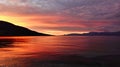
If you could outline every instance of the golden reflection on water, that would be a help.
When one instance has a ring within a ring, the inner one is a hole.
[[[112,39],[108,37],[98,37],[100,38],[92,37],[72,37],[54,36],[45,37],[47,36],[42,36],[40,37],[0,37],[0,67],[31,67],[35,67],[36,63],[38,63],[36,67],[41,63],[43,63],[45,61],[49,61],[56,60],[56,59],[61,61],[61,60],[65,62],[66,60],[70,62],[78,61],[78,59],[84,59],[80,56],[89,55],[102,54],[102,55],[110,53],[112,53],[112,52],[117,54],[116,51],[120,50],[118,49],[119,45],[117,44],[120,44],[119,39],[115,40],[117,38],[111,37],[114,39]],[[116,42],[116,46],[113,46],[113,42],[115,44]],[[108,50],[112,48],[114,50]],[[108,47],[109,45],[109,49]],[[46,67],[48,67],[47,65]],[[110,47],[111,46],[113,47]],[[34,66],[31,66],[32,65]]]
[[[52,59],[50,60],[54,59],[53,57],[57,55],[66,54],[70,54],[75,52],[77,51],[73,49],[77,49],[76,46],[72,46],[75,44],[72,44],[78,42],[74,39],[75,40],[71,40],[61,37],[0,37],[0,66],[4,66],[5,65],[9,66],[12,65],[12,66],[17,65],[20,67],[21,66],[21,67],[25,67],[27,65],[24,65],[27,60],[25,60],[27,58],[34,58],[39,59],[39,61],[47,60]],[[83,47],[83,45],[81,45],[81,50]],[[18,65],[20,64],[21,62],[21,65]],[[24,59],[22,58],[26,58]],[[21,59],[18,59],[19,58]],[[24,64],[23,62],[24,61]]]

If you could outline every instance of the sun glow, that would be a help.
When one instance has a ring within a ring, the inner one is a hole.
[[[12,23],[16,25],[23,26],[27,26],[27,24],[25,23],[22,22],[24,21],[17,20],[20,18],[8,16],[0,16],[0,20],[5,21],[11,22]]]

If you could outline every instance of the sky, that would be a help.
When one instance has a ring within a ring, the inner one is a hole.
[[[96,32],[109,32],[120,31],[120,0],[0,0],[0,20],[8,21],[14,24],[26,27],[32,30],[33,30],[44,33],[56,35],[61,35],[71,33],[77,33]]]

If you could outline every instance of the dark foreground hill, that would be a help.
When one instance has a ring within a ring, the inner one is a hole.
[[[0,36],[50,36],[48,34],[40,33],[39,33],[35,31],[33,31],[27,28],[15,25],[11,23],[4,21],[0,21]]]
[[[120,31],[116,32],[92,32],[80,34],[79,33],[75,33],[64,35],[67,36],[120,36]]]

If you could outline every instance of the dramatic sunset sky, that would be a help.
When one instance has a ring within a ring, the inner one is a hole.
[[[0,0],[0,20],[8,21],[13,23],[17,25],[23,26],[36,31],[51,34],[58,35],[70,33],[81,33],[93,31],[120,31],[120,0]]]

